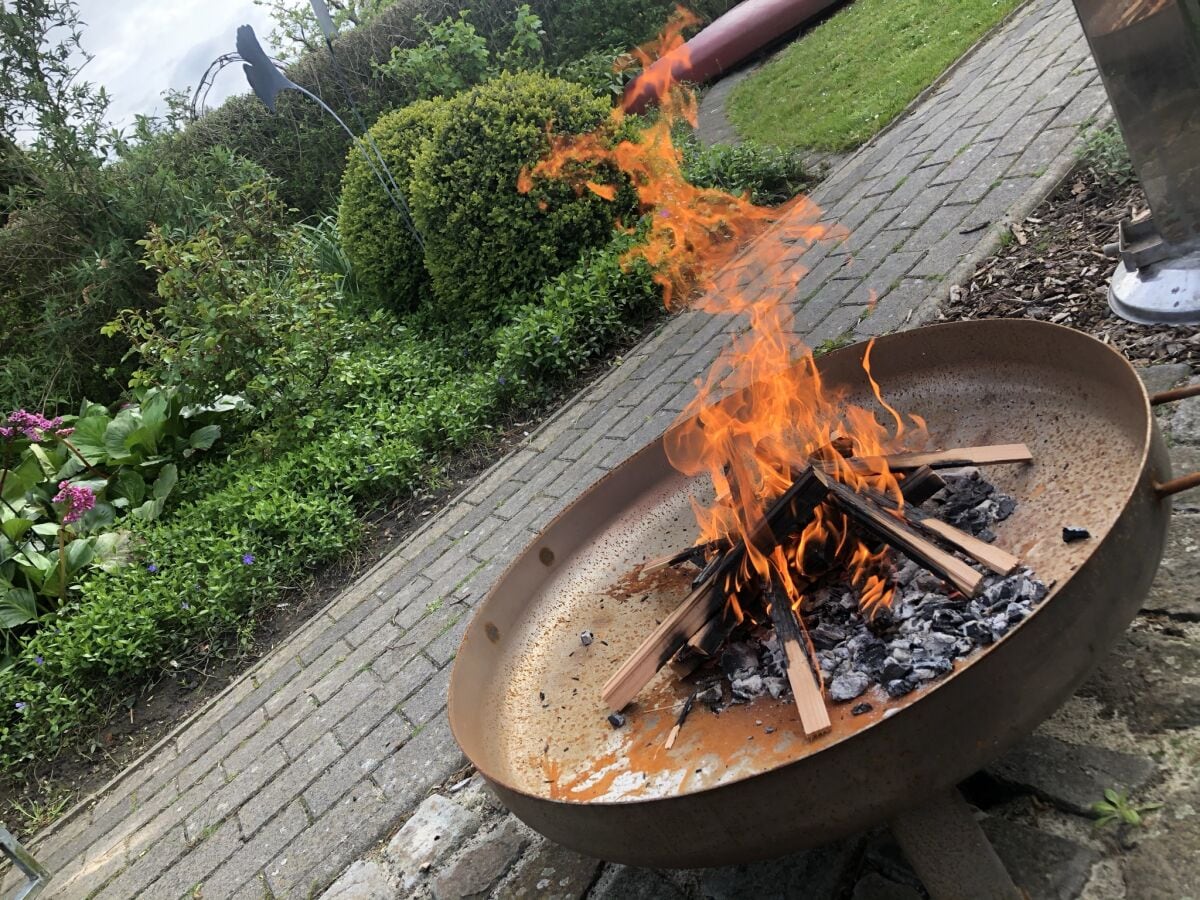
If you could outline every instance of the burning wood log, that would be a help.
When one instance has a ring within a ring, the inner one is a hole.
[[[704,579],[637,649],[603,686],[602,697],[611,710],[618,711],[630,703],[655,674],[712,618],[724,609],[730,579],[736,577],[745,560],[746,548],[742,541],[719,557],[720,561]],[[778,535],[783,535],[807,523],[828,492],[828,488],[810,467],[772,505],[751,536],[751,541],[759,552],[769,553]]]
[[[708,554],[710,545],[697,545],[660,557],[651,560],[643,564],[641,571],[641,575],[647,575],[667,568],[681,565],[685,563],[691,563],[702,566]]]
[[[769,588],[770,613],[777,640],[785,655],[787,675],[794,699],[806,736],[812,737],[829,730],[831,723],[819,683],[804,647],[804,641],[800,625],[787,594],[776,585]]]
[[[977,596],[984,581],[981,574],[965,563],[940,548],[867,498],[820,470],[814,470],[817,478],[826,485],[843,510],[874,535],[905,553],[921,565],[945,580],[969,598]]]

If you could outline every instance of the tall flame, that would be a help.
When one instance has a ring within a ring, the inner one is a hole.
[[[795,543],[763,551],[747,540],[761,524],[768,506],[792,484],[794,474],[819,455],[845,483],[882,490],[902,504],[897,480],[889,471],[859,475],[832,448],[835,439],[851,439],[856,456],[892,453],[911,430],[920,441],[925,425],[917,416],[906,419],[885,401],[870,371],[870,345],[862,362],[878,401],[892,427],[881,424],[871,410],[848,403],[843,394],[824,385],[811,350],[796,336],[789,296],[805,272],[792,261],[817,239],[844,237],[844,229],[820,223],[822,211],[804,195],[776,208],[755,207],[748,198],[690,185],[683,174],[681,153],[672,141],[672,127],[681,120],[696,124],[696,95],[671,81],[671,65],[653,69],[661,109],[634,139],[613,141],[611,134],[629,131],[625,106],[613,109],[612,126],[579,136],[552,135],[550,154],[521,176],[519,188],[527,191],[537,177],[575,178],[577,187],[611,199],[613,188],[581,179],[590,162],[614,165],[629,179],[649,220],[649,238],[629,253],[651,263],[669,309],[684,301],[711,314],[744,317],[749,327],[738,332],[697,385],[697,393],[665,440],[671,465],[687,476],[710,476],[718,499],[709,504],[693,503],[700,532],[697,543],[746,538],[747,558],[739,579],[775,579],[798,607],[814,567],[843,566],[859,589],[864,610],[873,611],[890,603],[885,552],[872,550],[852,535],[844,514],[823,505]],[[657,42],[633,52],[649,75],[651,61],[662,56],[687,59],[682,31],[700,20],[680,7]],[[731,611],[741,619],[736,594],[730,594]]]

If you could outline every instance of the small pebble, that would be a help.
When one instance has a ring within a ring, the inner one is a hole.
[[[608,721],[613,728],[619,728],[625,725],[627,719],[620,713],[611,713],[607,718]]]
[[[871,703],[863,702],[855,705],[851,710],[852,715],[857,716],[864,714],[874,708]]]
[[[766,734],[773,734],[777,729],[773,726],[768,726],[764,729]]]
[[[1064,526],[1062,530],[1063,542],[1070,543],[1091,538],[1090,531],[1086,528],[1078,526]]]
[[[579,634],[581,644],[586,647],[591,645],[594,640],[594,634],[589,630],[584,630]]]

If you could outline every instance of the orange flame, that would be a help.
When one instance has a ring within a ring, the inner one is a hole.
[[[795,333],[789,297],[805,271],[789,261],[818,239],[845,237],[844,229],[819,223],[823,211],[803,195],[776,209],[757,207],[746,198],[691,185],[684,176],[681,155],[670,137],[675,122],[696,122],[696,96],[672,81],[672,65],[653,69],[661,109],[634,139],[614,141],[611,135],[629,131],[625,108],[614,109],[610,126],[579,136],[551,135],[551,152],[520,177],[519,188],[528,192],[536,178],[564,178],[603,197],[615,195],[613,187],[582,179],[602,162],[621,170],[633,187],[648,223],[648,238],[629,253],[650,262],[669,308],[699,295],[692,305],[708,313],[744,317],[749,327],[738,332],[697,386],[697,394],[664,440],[669,461],[685,475],[710,477],[718,499],[708,505],[692,500],[700,533],[697,542],[744,539],[748,556],[734,589],[753,578],[775,580],[798,607],[815,567],[843,566],[860,592],[863,609],[871,613],[891,603],[886,551],[873,551],[854,536],[843,513],[822,505],[794,545],[762,551],[749,540],[769,508],[813,456],[820,456],[842,481],[883,491],[901,501],[898,482],[890,472],[861,475],[831,448],[835,438],[851,439],[856,456],[886,456],[914,428],[921,439],[925,425],[917,416],[906,419],[885,401],[870,371],[870,345],[862,362],[878,403],[891,419],[891,429],[880,423],[871,410],[848,403],[842,393],[825,387],[812,353]],[[648,74],[656,57],[687,58],[682,31],[699,20],[680,7],[657,42],[633,52]],[[740,622],[744,612],[731,592],[731,610]]]

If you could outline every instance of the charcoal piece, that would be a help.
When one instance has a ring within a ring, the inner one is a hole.
[[[765,693],[766,689],[763,677],[757,673],[748,676],[731,680],[731,690],[734,703],[747,702]]]
[[[1035,605],[1041,602],[1048,593],[1049,589],[1044,583],[1036,579],[1029,577],[1024,577],[1021,581],[1018,590],[1017,595],[1020,600],[1031,605]]]
[[[929,632],[921,636],[921,647],[933,658],[943,658],[951,655],[956,641],[955,637],[938,632]]]
[[[867,627],[873,634],[882,635],[894,625],[895,618],[890,608],[886,607],[879,607],[866,622]]]
[[[1016,500],[1012,497],[1008,495],[998,495],[996,504],[995,517],[996,521],[1002,521],[1008,518],[1016,508]]]
[[[913,691],[916,686],[916,682],[907,678],[903,678],[886,682],[885,689],[889,696],[893,698],[901,697]]]
[[[844,630],[834,625],[823,623],[808,631],[813,644],[817,650],[826,650],[831,649],[847,638]]]
[[[1015,602],[1008,604],[1005,610],[1005,616],[1010,624],[1014,624],[1024,619],[1028,614],[1028,610],[1020,604]]]
[[[613,712],[607,718],[607,720],[614,729],[622,727],[626,724],[626,719],[620,712]]]
[[[989,528],[983,527],[974,533],[975,537],[987,543],[993,543],[996,539],[996,534]]]
[[[939,609],[933,612],[931,620],[934,627],[940,630],[947,630],[956,629],[963,621],[963,616],[955,611],[947,609]]]
[[[861,672],[854,671],[838,676],[831,681],[828,688],[829,698],[835,702],[846,702],[856,698],[866,691],[870,683],[868,675]]]
[[[919,681],[929,681],[944,674],[948,674],[953,668],[952,662],[945,658],[935,658],[914,663],[910,678]]]
[[[880,641],[875,640],[869,643],[863,642],[851,651],[854,668],[874,676],[881,670],[888,655],[887,645]]]
[[[1079,526],[1064,526],[1062,530],[1062,537],[1064,542],[1070,543],[1087,539],[1091,537],[1089,529]]]
[[[851,710],[851,714],[855,716],[861,715],[872,710],[873,708],[872,704],[867,702],[863,702],[855,705]]]
[[[977,646],[990,645],[995,639],[992,631],[985,623],[978,621],[969,621],[964,624],[962,629],[964,636]]]
[[[723,695],[720,682],[715,682],[694,694],[695,701],[711,705],[718,704],[722,701]]]
[[[757,649],[750,643],[741,641],[727,644],[720,658],[720,668],[727,678],[731,681],[754,672],[759,668],[759,659]]]
[[[788,693],[789,689],[789,684],[786,677],[771,676],[762,678],[763,685],[773,699],[780,699]]]
[[[579,635],[581,644],[585,647],[590,646],[594,640],[594,634],[589,630],[582,630]]]
[[[1008,632],[1010,626],[1006,614],[1001,613],[988,619],[988,624],[992,631],[994,638],[998,639]]]
[[[880,678],[886,681],[898,680],[907,677],[911,671],[911,667],[908,663],[900,661],[889,655],[880,671]]]

